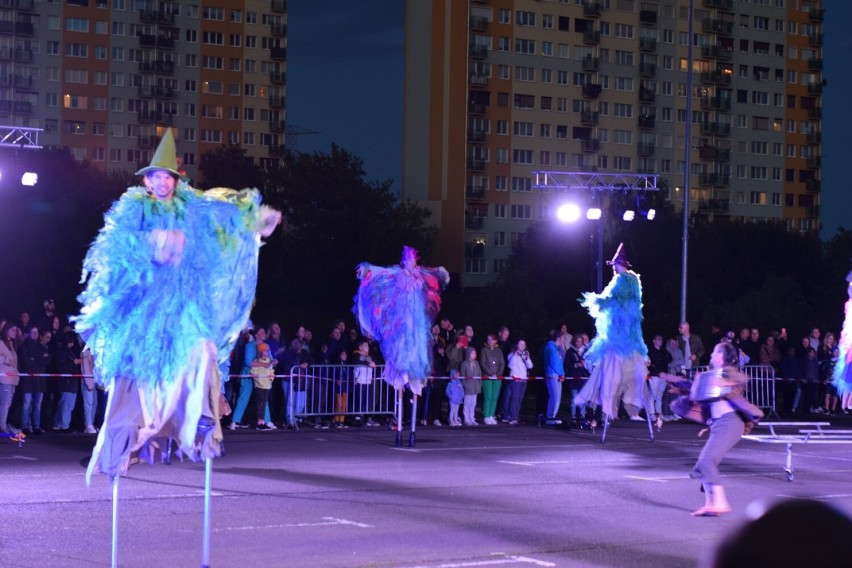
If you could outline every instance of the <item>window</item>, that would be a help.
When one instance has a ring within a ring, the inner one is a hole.
[[[87,19],[81,18],[74,18],[70,17],[65,19],[65,30],[73,32],[89,32],[89,23]]]
[[[207,129],[201,129],[201,142],[222,143],[222,135],[221,131],[217,130]]]
[[[535,12],[529,12],[517,10],[516,12],[516,16],[515,20],[517,25],[522,26],[535,26],[536,16]]]
[[[125,57],[124,47],[112,47],[111,52],[111,56],[112,60],[117,61],[124,61]]]
[[[494,217],[497,218],[504,219],[507,217],[506,210],[506,204],[494,204]]]
[[[628,104],[620,103],[614,103],[614,116],[619,117],[628,118],[632,117],[632,105]]]
[[[518,94],[514,94],[514,108],[521,109],[531,109],[535,108],[535,97],[532,95]]]
[[[224,91],[222,82],[218,81],[204,81],[202,84],[202,92],[209,94],[223,94]]]
[[[513,149],[513,163],[518,164],[533,164],[533,150],[517,149]]]
[[[67,43],[65,46],[65,55],[71,57],[85,58],[88,57],[88,45],[84,44],[76,43]]]
[[[531,215],[531,207],[528,205],[524,205],[514,204],[510,206],[511,214],[511,219],[517,219],[528,220],[532,218]]]
[[[197,30],[189,29],[187,29],[185,35],[186,41],[189,43],[197,43],[198,41]]]
[[[515,80],[520,81],[530,82],[535,81],[535,70],[533,67],[523,66],[515,66]]]
[[[543,41],[542,44],[542,50],[541,54],[544,56],[552,57],[553,55],[553,43],[551,42]]]
[[[623,24],[615,23],[615,37],[619,38],[632,39],[634,36],[634,26],[627,24]]]
[[[525,54],[536,54],[535,42],[534,40],[530,40],[518,38],[515,41],[515,52]]]
[[[206,31],[203,34],[203,43],[210,45],[224,45],[224,34],[220,32]]]
[[[616,50],[615,53],[615,63],[621,65],[634,65],[634,53],[630,51]]]
[[[633,91],[633,77],[616,77],[614,83],[615,90],[622,91]]]
[[[46,43],[46,54],[51,55],[59,55],[60,51],[60,45],[59,41],[55,41],[48,40]]]
[[[224,68],[223,58],[214,56],[203,56],[203,68],[208,69],[218,69],[220,70]]]
[[[203,6],[203,18],[209,20],[224,21],[225,19],[224,9],[215,7],[207,6]]]

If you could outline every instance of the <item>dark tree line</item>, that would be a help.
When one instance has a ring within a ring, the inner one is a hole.
[[[435,234],[427,209],[399,200],[390,181],[367,181],[361,160],[335,145],[327,153],[287,154],[277,167],[262,169],[240,147],[226,146],[201,157],[202,187],[260,187],[265,202],[285,212],[285,225],[262,247],[256,312],[262,317],[275,317],[286,327],[304,322],[322,336],[333,318],[348,317],[356,288],[355,267],[361,260],[385,266],[398,262],[403,243],[418,248],[427,264]],[[712,324],[724,327],[755,326],[767,330],[786,326],[794,336],[814,325],[839,330],[845,298],[845,276],[852,266],[852,233],[842,229],[828,241],[787,231],[777,224],[708,224],[696,221],[690,226],[687,316],[696,332],[706,334]],[[133,176],[107,175],[84,163],[80,165],[66,150],[47,150],[36,153],[9,154],[3,161],[16,169],[33,168],[41,174],[36,188],[21,187],[10,173],[0,180],[0,273],[5,277],[0,298],[0,314],[15,316],[18,309],[36,310],[45,297],[53,297],[64,312],[75,313],[83,254],[103,223],[103,214],[127,186],[139,183]],[[445,294],[446,311],[456,325],[473,324],[478,337],[504,323],[512,327],[514,337],[544,338],[549,328],[565,323],[571,331],[593,331],[593,323],[577,302],[583,291],[594,290],[596,250],[592,245],[593,228],[583,222],[570,227],[544,220],[531,227],[515,248],[510,263],[494,285],[477,291],[452,288]],[[681,276],[681,218],[669,204],[659,201],[656,221],[610,222],[604,229],[604,261],[610,257],[619,242],[624,242],[630,260],[643,279],[646,333],[674,333],[679,319]],[[603,266],[603,283],[608,282],[612,272]]]

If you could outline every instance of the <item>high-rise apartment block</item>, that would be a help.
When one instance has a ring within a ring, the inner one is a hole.
[[[821,0],[408,0],[406,17],[403,196],[429,207],[440,230],[435,260],[460,276],[461,286],[481,286],[493,280],[510,255],[511,247],[533,221],[549,217],[552,203],[533,189],[534,171],[657,173],[661,190],[680,209],[688,187],[691,211],[714,222],[779,222],[792,231],[818,231],[819,221],[823,13]]]
[[[212,0],[196,1],[110,0],[0,0],[0,125],[40,128],[40,145],[69,147],[75,156],[108,171],[135,171],[140,164],[147,165],[165,128],[174,128],[180,157],[188,174],[195,178],[201,154],[226,144],[238,144],[261,163],[278,158],[284,143],[287,0]]]

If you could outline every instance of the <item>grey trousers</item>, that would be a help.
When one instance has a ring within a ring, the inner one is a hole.
[[[718,419],[714,419],[710,427],[710,434],[690,475],[694,479],[700,479],[703,485],[713,485],[718,483],[719,473],[719,464],[728,452],[737,444],[744,432],[744,423],[736,412],[728,412]]]

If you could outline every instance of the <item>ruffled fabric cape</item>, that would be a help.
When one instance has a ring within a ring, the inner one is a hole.
[[[845,317],[840,336],[839,343],[839,352],[838,361],[834,368],[833,377],[833,383],[837,389],[839,397],[852,391],[852,298],[845,303]]]
[[[384,380],[400,390],[408,382],[415,394],[420,394],[423,379],[430,375],[432,363],[432,345],[431,324],[440,310],[440,292],[449,281],[449,275],[443,267],[431,268],[415,266],[412,270],[400,266],[380,267],[365,263],[358,266],[361,281],[354,302],[353,311],[363,332],[378,342],[385,360]]]
[[[584,358],[595,365],[600,363],[605,354],[614,353],[624,358],[632,357],[635,351],[643,358],[647,358],[647,348],[642,335],[642,289],[639,275],[631,271],[627,271],[621,274],[616,274],[600,294],[592,293],[584,293],[581,305],[587,308],[589,313],[595,320],[596,333]]]
[[[86,255],[83,270],[85,289],[78,298],[83,307],[74,324],[94,356],[96,376],[110,394],[106,416],[88,472],[99,470],[114,476],[126,470],[130,453],[140,449],[151,437],[173,436],[185,454],[198,458],[196,432],[202,415],[207,416],[213,439],[201,453],[218,455],[221,429],[218,423],[218,403],[211,398],[218,395],[219,375],[216,363],[226,361],[241,329],[245,326],[254,300],[260,239],[254,228],[258,225],[260,197],[256,190],[235,191],[221,188],[201,193],[180,181],[172,201],[158,201],[142,187],[129,188],[105,216],[105,224]],[[186,236],[182,257],[177,266],[153,262],[154,246],[148,239],[153,229],[179,230]]]

